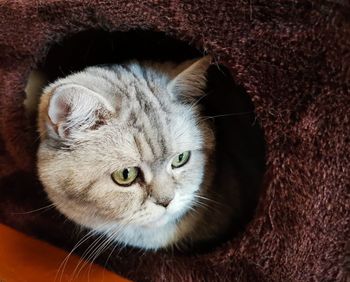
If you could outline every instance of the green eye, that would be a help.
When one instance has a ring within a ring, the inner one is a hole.
[[[128,167],[130,168],[126,168],[119,170],[118,170],[112,173],[112,179],[119,185],[124,186],[128,186],[132,184],[138,176],[139,174],[139,168],[135,167]]]
[[[190,158],[191,153],[190,151],[186,151],[176,156],[173,160],[171,166],[172,164],[172,168],[178,168],[186,164]]]

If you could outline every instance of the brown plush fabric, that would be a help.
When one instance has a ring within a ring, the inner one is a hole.
[[[267,167],[264,186],[255,215],[243,233],[208,253],[193,255],[156,253],[148,254],[126,250],[117,253],[113,259],[113,270],[132,279],[160,281],[345,281],[349,277],[350,199],[349,192],[350,158],[349,149],[350,119],[349,115],[350,95],[350,5],[345,1],[262,1],[156,0],[148,1],[94,0],[0,1],[0,220],[19,229],[68,248],[71,229],[70,223],[58,225],[62,218],[52,211],[19,215],[18,211],[23,211],[42,206],[44,195],[35,175],[35,130],[29,127],[23,111],[24,88],[29,70],[44,58],[50,46],[67,36],[87,29],[103,29],[109,31],[127,31],[135,29],[160,31],[176,39],[181,39],[211,54],[230,69],[235,81],[245,89],[254,103],[258,119],[264,131],[267,150]]]

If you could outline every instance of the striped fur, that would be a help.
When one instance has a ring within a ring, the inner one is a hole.
[[[195,242],[209,239],[221,232],[228,224],[226,217],[210,212],[202,205],[198,204],[199,197],[205,197],[211,188],[214,170],[213,160],[214,144],[214,135],[209,125],[200,118],[200,110],[195,101],[203,94],[205,83],[205,76],[210,60],[206,57],[200,60],[186,62],[178,66],[170,63],[159,64],[131,62],[121,65],[90,67],[83,71],[58,80],[44,90],[39,109],[39,129],[41,137],[41,143],[38,153],[38,169],[40,178],[50,199],[61,212],[76,223],[106,234],[119,243],[147,249],[158,249],[189,241]],[[133,166],[140,167],[141,176],[129,187],[119,186],[111,180],[112,171]],[[185,151],[191,151],[190,161],[181,168],[172,169],[171,164],[174,157]],[[168,206],[161,205],[165,201],[170,202]]]

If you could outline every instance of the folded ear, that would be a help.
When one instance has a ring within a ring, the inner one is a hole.
[[[177,75],[169,82],[168,86],[168,90],[172,93],[177,96],[193,97],[197,97],[203,94],[203,91],[206,85],[206,74],[212,60],[213,59],[209,56],[202,57],[204,58],[188,61],[187,61],[178,67],[179,71]]]
[[[90,129],[95,129],[104,123],[115,114],[115,111],[104,97],[89,89],[83,86],[72,84],[67,84],[56,87],[51,93],[51,95],[47,109],[47,117],[48,117],[46,126],[51,134],[53,133],[62,138],[68,138],[75,134],[75,133]]]

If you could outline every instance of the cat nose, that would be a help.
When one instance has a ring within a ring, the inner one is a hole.
[[[154,184],[150,187],[149,196],[154,203],[158,205],[162,206],[166,208],[168,206],[175,196],[175,192],[172,186],[168,184],[164,184],[159,183],[155,184]]]
[[[150,196],[150,200],[154,203],[158,205],[162,206],[166,208],[170,203],[172,200],[172,198],[167,197],[157,198],[153,196]]]
[[[166,208],[170,203],[171,201],[171,199],[161,199],[163,200],[159,200],[156,202],[157,204],[162,206]]]

